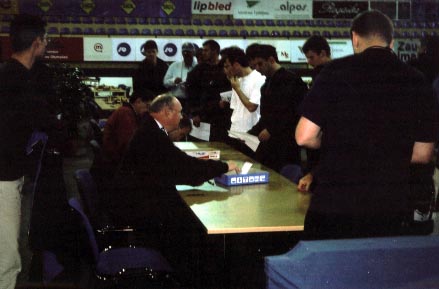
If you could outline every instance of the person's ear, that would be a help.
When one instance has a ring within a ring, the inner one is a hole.
[[[358,34],[356,32],[352,31],[352,44],[354,51],[354,52],[358,50],[360,44],[360,40]]]

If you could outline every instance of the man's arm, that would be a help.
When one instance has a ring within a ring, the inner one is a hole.
[[[249,112],[253,112],[257,110],[258,106],[258,104],[253,104],[255,103],[250,102],[249,97],[245,95],[243,91],[241,89],[240,84],[237,77],[230,77],[229,79],[232,87],[235,91],[243,105],[246,107]]]
[[[320,148],[322,132],[320,127],[308,119],[302,116],[300,119],[296,128],[295,135],[296,141],[298,145],[310,148],[316,149]]]
[[[433,158],[434,147],[434,143],[433,142],[429,143],[419,142],[415,142],[413,148],[412,156],[411,161],[413,163],[421,163],[425,164],[430,162]]]

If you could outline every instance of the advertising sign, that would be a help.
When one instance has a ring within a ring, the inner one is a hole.
[[[5,2],[18,3],[19,3],[19,12],[24,13],[38,15],[65,15],[67,10],[69,16],[94,16],[125,17],[129,16],[140,17],[191,17],[190,10],[191,0],[101,0],[14,0],[9,0]],[[1,3],[6,1],[2,0],[0,2]]]
[[[233,14],[233,1],[231,0],[220,0],[216,1],[202,0],[192,0],[192,14],[210,14],[225,15],[229,15]]]
[[[272,8],[273,10],[273,6],[272,1],[254,1],[238,0],[234,0],[233,3],[234,6],[233,13],[234,18],[239,19],[274,19]]]
[[[136,56],[135,52],[136,44],[135,39],[125,38],[112,38],[112,60],[115,61],[134,61],[136,60]]]
[[[333,19],[337,18],[344,19],[351,19],[355,17],[359,13],[368,10],[368,1],[313,1],[313,9],[312,18],[329,18]]]
[[[273,9],[273,19],[312,19],[313,5],[311,1],[303,0],[291,0],[287,1],[283,0],[270,0],[271,5],[271,9]]]
[[[112,39],[107,37],[84,37],[83,42],[84,40],[84,61],[112,61]]]
[[[394,45],[393,49],[396,54],[397,54],[399,59],[405,62],[407,62],[413,59],[417,58],[418,52],[420,45],[420,40],[418,39],[395,39],[394,41]]]
[[[80,37],[63,38],[61,37],[58,38],[52,38],[48,44],[46,48],[46,52],[44,56],[44,60],[65,62],[74,61],[84,61],[83,48],[83,39]]]
[[[331,50],[331,58],[334,59],[343,57],[354,54],[352,46],[351,40],[345,39],[340,39],[338,40],[327,40]],[[306,39],[296,40],[290,40],[291,48],[291,62],[296,63],[307,63],[306,57],[302,51],[303,44],[305,43]]]

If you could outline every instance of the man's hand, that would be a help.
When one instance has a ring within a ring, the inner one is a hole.
[[[239,78],[236,76],[232,76],[228,77],[229,80],[233,89],[236,91],[236,90],[240,89],[240,87]]]
[[[263,142],[264,141],[268,141],[270,139],[271,135],[268,131],[269,130],[265,129],[261,131],[258,136],[259,141]]]
[[[301,192],[308,192],[311,184],[312,184],[313,180],[313,176],[312,173],[308,173],[299,180],[298,186],[298,190]]]
[[[227,161],[228,167],[228,171],[234,171],[238,174],[239,174],[241,170],[234,161]]]
[[[199,116],[194,116],[192,119],[194,126],[199,127],[200,127],[200,124],[201,120]]]
[[[182,82],[182,79],[179,77],[177,77],[176,79],[175,77],[174,84],[178,84]]]

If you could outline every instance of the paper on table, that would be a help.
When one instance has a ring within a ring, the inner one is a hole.
[[[228,102],[232,101],[231,100],[232,92],[232,90],[228,91],[227,91],[220,93],[221,99],[222,100]]]
[[[249,162],[245,162],[242,167],[241,170],[241,174],[248,174],[249,171],[253,164]]]
[[[189,150],[198,149],[198,145],[197,147],[193,142],[174,142],[174,145],[179,148],[179,149],[184,151],[185,150]]]
[[[194,137],[205,141],[209,141],[210,133],[210,125],[209,123],[201,122],[199,127],[197,127],[194,125],[192,120],[191,119],[192,126],[192,130],[190,134],[190,135]]]
[[[245,144],[254,151],[256,151],[257,147],[258,147],[260,142],[257,136],[252,135],[244,132],[230,131],[229,130],[229,135],[230,137],[239,139],[244,141]]]
[[[181,191],[196,190],[202,191],[221,192],[228,192],[228,190],[227,189],[216,185],[206,181],[202,185],[198,186],[180,185],[176,185],[176,187],[177,191]]]

